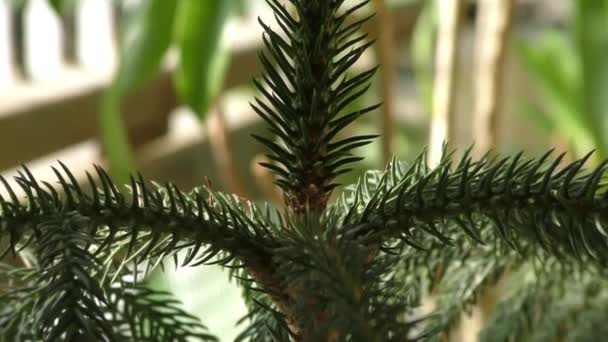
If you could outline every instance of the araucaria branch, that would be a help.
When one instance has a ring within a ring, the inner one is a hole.
[[[351,68],[371,44],[360,31],[370,17],[362,15],[368,0],[356,4],[343,0],[267,0],[275,15],[278,32],[263,23],[265,51],[260,57],[265,70],[261,80],[255,83],[261,94],[251,106],[267,124],[270,135],[255,138],[268,147],[270,162],[262,164],[273,172],[286,201],[284,213],[203,186],[184,192],[172,184],[152,185],[139,175],[131,177],[130,193],[122,193],[103,169],[97,166],[84,187],[63,163],[55,170],[56,184],[37,180],[25,166],[15,179],[23,198],[0,176],[6,195],[0,197],[0,244],[7,247],[1,257],[19,254],[24,262],[0,263],[0,341],[214,341],[215,337],[167,293],[150,290],[145,283],[146,275],[163,263],[174,263],[175,267],[199,267],[211,263],[232,269],[249,309],[239,341],[382,341],[443,340],[464,312],[487,287],[509,272],[498,306],[479,337],[484,341],[543,340],[566,336],[576,341],[605,339],[608,299],[605,268],[608,263],[608,193],[605,183],[606,161],[586,171],[587,157],[567,165],[549,152],[539,158],[487,156],[474,161],[467,152],[457,161],[447,149],[438,167],[428,168],[424,152],[412,164],[393,160],[383,171],[368,171],[357,184],[346,187],[333,203],[329,203],[337,185],[334,179],[362,158],[353,155],[353,150],[374,140],[374,135],[346,135],[343,128],[379,106],[351,109],[353,102],[367,91],[376,68],[354,74]],[[433,316],[419,313],[424,294],[432,293],[437,302]]]

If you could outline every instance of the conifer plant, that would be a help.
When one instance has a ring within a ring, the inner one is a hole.
[[[394,160],[383,170],[371,171],[334,199],[335,178],[361,159],[351,152],[376,138],[368,135],[344,136],[343,129],[361,116],[374,111],[378,105],[347,112],[354,100],[365,93],[376,68],[354,74],[351,67],[371,44],[359,30],[369,18],[355,15],[367,2],[332,0],[266,0],[274,12],[279,33],[262,22],[266,52],[259,55],[266,72],[255,84],[262,95],[251,106],[267,124],[270,135],[254,137],[268,148],[270,162],[262,165],[272,171],[286,203],[280,211],[202,186],[184,192],[172,184],[160,186],[147,182],[141,175],[131,176],[130,192],[122,192],[101,167],[88,174],[88,187],[81,186],[66,165],[54,166],[55,184],[37,180],[26,167],[14,178],[26,197],[20,199],[5,179],[0,178],[8,195],[0,198],[0,236],[7,247],[3,257],[20,253],[26,265],[1,264],[0,341],[209,341],[216,340],[203,324],[180,308],[171,295],[146,288],[145,274],[159,266],[198,267],[211,263],[230,268],[240,286],[249,309],[239,341],[377,341],[444,340],[466,309],[477,302],[488,287],[500,286],[497,302],[480,335],[482,341],[561,340],[601,340],[606,334],[608,295],[604,272],[608,259],[608,195],[604,181],[605,161],[594,168],[584,168],[588,157],[563,165],[564,155],[553,156],[550,152],[538,158],[486,156],[475,160],[468,151],[456,160],[448,149],[437,167],[426,166],[424,152],[411,164]],[[434,311],[425,313],[419,309],[424,296],[434,299]]]

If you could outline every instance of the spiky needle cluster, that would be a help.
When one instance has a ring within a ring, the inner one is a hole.
[[[298,17],[293,16],[277,1],[268,1],[274,12],[284,35],[278,34],[260,20],[264,32],[264,43],[275,64],[262,53],[260,57],[265,69],[264,79],[266,86],[255,82],[266,101],[256,99],[253,109],[266,121],[275,139],[254,136],[272,151],[268,156],[274,163],[263,164],[276,174],[276,183],[284,192],[286,204],[293,215],[301,216],[307,211],[322,212],[327,205],[330,194],[336,185],[332,181],[337,175],[350,171],[345,166],[362,158],[350,155],[352,149],[370,143],[374,136],[357,136],[335,139],[341,130],[362,115],[375,109],[377,105],[343,114],[344,109],[366,91],[376,68],[347,77],[351,67],[372,43],[364,43],[365,35],[357,32],[368,18],[352,20],[352,14],[365,5],[366,0],[340,13],[344,0],[313,0],[309,1],[291,1]]]
[[[443,340],[464,311],[483,297],[484,290],[500,281],[503,291],[495,311],[479,337],[484,341],[534,340],[551,341],[557,336],[575,341],[604,338],[608,296],[605,269],[608,262],[608,192],[605,185],[606,161],[587,172],[584,167],[588,157],[563,166],[563,155],[527,159],[522,155],[504,158],[486,156],[476,161],[467,152],[457,163],[447,150],[439,166],[430,170],[423,154],[410,165],[393,160],[384,171],[369,171],[357,184],[347,188],[334,204],[328,204],[336,176],[349,170],[345,166],[360,159],[350,152],[372,140],[373,136],[339,136],[344,127],[376,106],[350,112],[345,109],[366,90],[375,69],[351,75],[349,70],[370,44],[358,33],[368,18],[357,14],[368,1],[353,5],[343,0],[290,0],[289,8],[277,0],[266,0],[274,12],[281,35],[262,22],[267,53],[260,56],[266,70],[262,82],[255,82],[264,98],[256,100],[253,108],[268,124],[272,137],[255,137],[270,149],[268,168],[276,174],[276,183],[284,192],[286,208],[284,214],[202,186],[186,193],[171,184],[151,185],[139,175],[131,179],[130,194],[122,193],[101,167],[81,185],[65,165],[55,170],[57,184],[39,181],[25,168],[16,176],[17,190],[0,176],[6,195],[0,197],[0,244],[6,246],[0,270],[0,341],[183,341],[215,339],[197,319],[182,310],[170,294],[147,289],[144,276],[170,259],[178,268],[213,263],[229,267],[242,288],[250,313],[242,320],[248,324],[237,341],[380,341]],[[433,316],[418,312],[423,298],[430,293],[437,303]]]

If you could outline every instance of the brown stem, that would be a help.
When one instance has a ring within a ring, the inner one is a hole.
[[[237,171],[233,157],[233,146],[229,130],[227,126],[225,115],[220,100],[216,100],[215,110],[211,111],[207,120],[208,130],[210,137],[210,142],[214,158],[218,172],[222,181],[230,192],[237,194],[242,197],[251,198],[246,191],[241,178]]]
[[[26,268],[32,268],[33,266],[30,260],[21,253],[18,253],[19,258],[23,264]]]

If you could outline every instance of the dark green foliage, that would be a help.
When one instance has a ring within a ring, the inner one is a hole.
[[[372,43],[365,41],[365,35],[356,32],[368,19],[358,20],[354,22],[347,20],[369,1],[362,1],[350,8],[340,10],[345,0],[291,1],[297,15],[293,16],[278,0],[268,0],[276,15],[277,22],[286,36],[292,38],[287,40],[260,21],[265,32],[264,43],[274,63],[264,54],[259,55],[266,71],[263,77],[265,86],[256,81],[256,85],[266,101],[258,100],[251,106],[269,124],[269,130],[277,140],[255,136],[272,151],[268,156],[276,163],[263,164],[277,175],[276,184],[284,191],[286,203],[299,216],[307,210],[322,211],[327,204],[329,195],[336,184],[331,182],[337,175],[350,171],[345,166],[362,158],[351,156],[351,150],[369,143],[375,136],[355,136],[336,140],[338,133],[356,119],[378,107],[374,106],[357,110],[350,113],[342,113],[346,107],[367,91],[369,81],[377,68],[348,77],[346,73]]]
[[[528,262],[518,269],[504,284],[504,292],[493,316],[479,336],[481,341],[551,341],[560,340],[569,341],[602,340],[604,335],[598,323],[604,316],[606,300],[606,290],[605,274],[581,269],[580,265],[559,263],[549,257],[547,261],[539,262],[534,265]]]
[[[2,279],[1,287],[2,293],[0,296],[0,339],[7,340],[23,341],[35,337],[35,332],[33,328],[35,322],[39,317],[34,309],[40,301],[36,296],[37,288],[31,285],[35,280],[35,270],[28,268],[18,268],[5,264],[0,264],[2,270],[2,274],[8,279]],[[14,285],[18,289],[12,289]]]
[[[8,292],[2,299],[7,305],[15,306],[15,310],[0,311],[2,324],[0,332],[4,330],[7,336],[30,335],[53,341],[61,337],[67,341],[79,341],[86,337],[96,340],[119,340],[120,332],[116,332],[117,327],[127,327],[133,336],[153,333],[145,339],[156,338],[160,341],[171,340],[185,340],[187,336],[209,336],[200,332],[202,327],[192,323],[192,318],[173,306],[174,301],[166,296],[155,300],[155,294],[139,287],[126,291],[122,285],[123,276],[142,277],[165,257],[171,256],[183,266],[203,264],[222,252],[221,264],[231,264],[236,255],[263,255],[271,243],[261,237],[269,229],[264,222],[253,219],[241,209],[239,203],[209,189],[198,189],[187,195],[172,185],[151,189],[140,176],[138,181],[132,178],[132,195],[127,197],[121,193],[101,168],[96,168],[99,181],[88,175],[91,192],[86,194],[65,166],[61,165],[65,173],[55,170],[61,188],[57,189],[50,184],[37,182],[26,168],[16,179],[28,199],[21,204],[14,191],[2,177],[11,199],[1,198],[3,236],[8,236],[9,246],[3,254],[14,253],[29,246],[33,248],[39,273],[31,274],[21,290]],[[124,313],[113,317],[114,321],[107,321],[107,312],[124,312],[142,315],[128,317],[134,320],[122,324]],[[140,311],[153,309],[152,303],[163,309],[153,316]],[[117,297],[116,281],[120,281],[121,294]],[[185,250],[183,260],[179,261],[177,254]],[[215,241],[218,245],[208,246],[209,241]],[[60,198],[58,190],[66,195]],[[162,318],[161,313],[170,319]]]
[[[171,255],[184,248],[190,249],[184,265],[196,260],[213,257],[221,250],[231,250],[236,254],[256,253],[270,247],[262,235],[268,235],[264,229],[268,229],[263,222],[255,222],[234,202],[208,188],[196,189],[186,195],[173,184],[152,189],[140,176],[138,180],[131,178],[132,195],[124,196],[102,168],[96,167],[98,182],[87,172],[91,193],[84,193],[74,177],[63,164],[64,174],[54,168],[61,188],[57,189],[50,184],[37,182],[26,169],[16,179],[27,196],[26,204],[21,203],[8,183],[0,177],[11,199],[0,198],[3,227],[10,238],[11,245],[4,253],[15,252],[18,242],[24,242],[22,248],[31,242],[32,229],[61,213],[76,211],[90,220],[90,237],[99,237],[97,242],[106,245],[118,245],[127,250],[128,254],[137,251],[139,260],[145,260],[148,256]],[[199,255],[202,245],[212,241],[216,243],[221,241],[221,245]],[[65,199],[58,196],[59,189],[65,193]],[[190,242],[185,245],[177,245],[185,240]],[[136,248],[145,245],[146,249]]]
[[[481,335],[482,341],[518,341],[528,338],[538,341],[553,341],[555,336],[566,335],[573,326],[572,336],[596,336],[591,323],[584,324],[588,329],[580,332],[578,315],[586,314],[588,322],[602,319],[596,301],[604,296],[604,279],[603,262],[589,253],[572,253],[577,236],[566,237],[564,241],[550,240],[551,248],[539,243],[538,236],[529,232],[518,233],[518,224],[506,225],[510,233],[508,240],[497,228],[495,222],[472,211],[470,220],[466,219],[467,213],[453,214],[435,224],[437,231],[419,230],[417,225],[406,234],[390,234],[386,241],[404,241],[404,246],[400,253],[400,261],[393,266],[412,297],[411,302],[419,302],[425,293],[433,293],[436,300],[434,313],[422,322],[423,335],[428,336],[427,340],[439,340],[482,295],[489,286],[499,286],[502,295],[495,313]],[[386,210],[398,200],[398,189],[405,184],[412,189],[429,186],[423,194],[438,194],[432,180],[426,181],[425,176],[434,172],[425,166],[423,154],[411,165],[394,162],[383,172],[370,172],[344,195],[329,212],[344,230],[373,239],[376,233],[385,234],[384,230],[370,232],[366,224],[359,224],[368,213],[383,213],[381,202]],[[578,170],[570,185],[570,189],[580,186],[584,186],[601,167],[589,172]],[[601,233],[606,222],[599,216],[594,225],[584,229],[591,234]],[[596,209],[600,213],[604,189],[594,185]],[[525,210],[535,210],[533,206],[527,205],[514,210],[513,216],[525,217]],[[546,175],[551,162],[545,159],[545,165],[536,171]],[[565,173],[581,165],[578,161],[561,169]],[[497,182],[503,182],[504,171],[491,178]],[[529,228],[540,229],[539,234],[549,234],[540,224]],[[523,189],[525,184],[517,184],[514,180],[513,189]],[[420,206],[414,211],[424,213]],[[508,274],[505,285],[504,274]],[[532,163],[520,161],[523,165]],[[530,195],[528,202],[534,197]]]
[[[212,341],[216,340],[197,319],[180,308],[181,303],[172,298],[170,294],[149,289],[142,284],[137,284],[121,281],[100,288],[94,275],[86,276],[87,281],[66,280],[61,288],[36,283],[37,270],[29,268],[16,269],[5,265],[11,282],[18,282],[23,288],[0,295],[0,340],[29,341],[33,339],[51,341],[189,341],[193,339],[200,341]],[[95,301],[87,301],[90,297],[95,297]],[[90,317],[95,313],[98,317]],[[59,320],[53,320],[59,315]]]
[[[344,127],[374,107],[344,114],[343,108],[363,93],[375,69],[348,78],[344,75],[369,45],[357,32],[366,21],[352,16],[368,2],[349,6],[340,0],[290,0],[291,10],[277,0],[269,0],[284,37],[263,24],[268,57],[260,56],[265,67],[264,84],[256,83],[266,100],[255,100],[254,109],[268,124],[273,138],[256,137],[270,148],[271,163],[263,164],[274,172],[287,204],[283,213],[202,186],[186,193],[171,184],[160,186],[147,184],[141,176],[131,178],[129,195],[121,192],[101,167],[88,176],[87,192],[63,163],[56,171],[56,185],[36,180],[26,167],[15,178],[23,198],[0,177],[8,196],[0,197],[0,240],[7,248],[2,256],[19,255],[26,260],[23,267],[0,265],[0,339],[14,341],[42,340],[57,341],[162,341],[215,340],[208,330],[166,293],[150,290],[142,281],[148,272],[170,259],[176,268],[214,263],[228,268],[241,286],[250,312],[242,321],[247,326],[236,341],[380,341],[443,340],[467,310],[480,301],[488,287],[499,287],[498,305],[480,335],[483,341],[550,341],[561,335],[572,341],[602,340],[608,300],[605,267],[608,263],[607,226],[608,193],[605,183],[606,162],[586,170],[587,157],[563,166],[563,155],[527,159],[521,154],[506,158],[486,156],[475,161],[467,151],[458,161],[448,152],[436,168],[427,167],[424,152],[411,165],[393,160],[384,171],[369,171],[357,184],[347,187],[338,201],[328,204],[335,176],[348,170],[345,166],[357,160],[350,151],[369,142],[373,136],[337,137]],[[437,305],[433,313],[419,311],[422,301],[430,293]]]
[[[87,218],[81,216],[76,212],[68,212],[47,220],[36,227],[34,233],[36,241],[35,253],[39,266],[39,273],[37,282],[34,286],[38,287],[41,302],[38,307],[39,318],[34,325],[37,336],[43,340],[54,341],[64,337],[66,341],[115,339],[111,326],[104,316],[104,312],[101,308],[106,302],[103,292],[95,277],[100,271],[100,265],[93,254],[88,250],[88,246],[93,242],[93,237],[89,235],[87,231],[90,223]]]
[[[343,237],[335,230],[336,226],[328,225],[321,221],[311,220],[303,224],[286,229],[284,241],[286,245],[277,253],[277,257],[284,260],[276,271],[286,278],[285,288],[303,289],[298,297],[298,301],[290,308],[297,317],[306,317],[299,323],[307,340],[317,341],[333,334],[341,336],[336,327],[349,327],[349,332],[341,337],[362,341],[401,341],[408,336],[412,322],[408,322],[408,311],[414,306],[408,299],[408,289],[401,279],[394,276],[395,266],[400,259],[397,254],[380,251],[373,245]],[[321,315],[322,319],[310,313]]]
[[[250,309],[247,315],[239,320],[240,324],[248,322],[248,326],[236,337],[235,342],[248,341],[266,341],[270,342],[279,341],[289,341],[291,334],[284,315],[280,311],[267,297],[263,298],[260,292],[256,299],[252,300],[250,304]]]
[[[424,230],[449,244],[451,238],[442,232],[448,224],[457,224],[474,240],[480,243],[479,226],[488,224],[494,227],[499,235],[514,248],[518,248],[519,240],[531,239],[552,253],[558,255],[588,256],[603,265],[608,261],[608,252],[605,247],[608,237],[605,232],[607,194],[600,182],[606,168],[605,162],[587,173],[583,167],[589,155],[558,170],[563,154],[554,159],[550,159],[551,151],[537,159],[525,159],[521,153],[514,157],[486,157],[474,162],[467,152],[455,166],[447,154],[438,167],[431,170],[425,165],[423,155],[406,170],[392,170],[392,174],[387,173],[383,182],[390,176],[393,186],[381,185],[361,213],[349,213],[342,224],[347,229],[398,237],[412,244],[416,243],[411,234],[417,228]]]
[[[206,328],[199,322],[197,318],[183,311],[180,307],[181,303],[171,297],[171,293],[153,291],[143,285],[124,283],[119,283],[117,287],[112,287],[107,290],[109,301],[108,305],[113,312],[113,319],[114,329],[131,340],[140,341],[187,341],[191,340],[204,341],[216,341],[217,339],[206,332]]]

